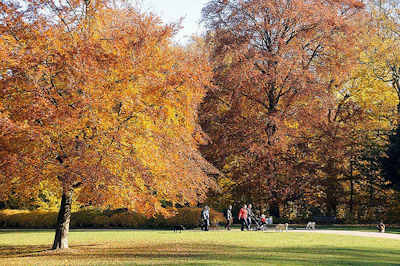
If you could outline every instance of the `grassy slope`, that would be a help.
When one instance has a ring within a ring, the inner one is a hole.
[[[347,236],[325,235],[321,234],[260,232],[220,231],[201,232],[197,231],[186,231],[182,233],[175,233],[168,231],[101,230],[73,230],[70,234],[70,243],[71,251],[59,253],[44,251],[50,247],[53,236],[53,231],[0,231],[0,265],[11,264],[32,265],[37,264],[44,265],[65,264],[72,265],[147,264],[174,265],[178,264],[195,265],[262,265],[319,265],[400,265],[400,240]]]

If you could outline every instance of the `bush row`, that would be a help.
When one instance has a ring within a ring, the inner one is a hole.
[[[161,215],[149,218],[143,215],[124,209],[115,210],[85,209],[72,213],[70,226],[73,228],[157,228],[169,228],[176,225],[182,225],[187,229],[198,227],[201,210],[200,208],[182,208],[177,210],[176,215],[167,218]],[[4,210],[0,212],[0,228],[55,228],[57,217],[57,212],[33,211],[10,211]],[[211,226],[215,226],[224,223],[225,219],[221,213],[211,209],[210,216],[210,220]]]

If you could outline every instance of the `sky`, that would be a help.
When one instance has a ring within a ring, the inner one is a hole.
[[[192,34],[196,34],[202,31],[201,27],[199,26],[199,22],[201,18],[201,10],[203,7],[209,0],[143,0],[144,4],[146,8],[158,15],[162,18],[163,22],[177,22],[182,16],[184,19],[182,25],[183,27],[175,38],[179,42],[183,44],[187,42]]]

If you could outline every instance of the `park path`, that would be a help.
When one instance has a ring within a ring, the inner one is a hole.
[[[287,232],[298,232],[319,233],[327,234],[346,235],[359,236],[366,237],[370,237],[385,238],[396,239],[400,240],[400,234],[381,233],[377,232],[368,232],[356,231],[336,230],[290,230]]]

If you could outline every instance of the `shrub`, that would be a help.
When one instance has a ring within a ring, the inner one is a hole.
[[[400,205],[396,205],[398,206],[393,206],[388,210],[386,212],[384,216],[384,218],[380,219],[387,223],[399,223],[400,211]],[[373,222],[377,222],[379,221],[375,221]]]
[[[168,219],[163,216],[164,215],[159,214],[146,220],[145,225],[146,228],[157,228],[159,229],[164,228],[164,229],[169,227],[168,223]]]
[[[109,217],[102,215],[98,215],[100,216],[95,216],[92,223],[93,224],[92,227],[97,228],[106,228],[110,227],[110,221]]]
[[[127,212],[123,213],[117,213],[111,216],[110,219],[110,226],[114,227],[133,228],[139,228],[143,227],[146,223],[146,219],[144,215],[138,214],[134,212]]]
[[[225,224],[225,219],[223,213],[217,211],[213,209],[211,209],[210,212],[210,222],[211,226],[214,226],[221,225]]]
[[[100,217],[102,218],[97,218],[98,220],[101,219],[105,219],[103,216],[102,210],[98,209],[90,208],[86,208],[88,209],[82,209],[76,212],[72,213],[71,218],[71,227],[76,228],[92,228],[96,227],[96,225],[95,221],[96,217]]]
[[[111,227],[124,228],[169,228],[175,225],[182,225],[188,229],[198,227],[200,218],[201,208],[181,208],[177,210],[175,216],[167,218],[161,215],[157,215],[148,219],[143,215],[123,209],[102,211],[101,209],[89,208],[85,208],[71,214],[71,228],[107,228]],[[0,227],[5,228],[56,228],[57,212],[17,210],[4,210],[0,212]],[[210,223],[212,227],[224,223],[225,219],[221,213],[211,209],[210,212]]]
[[[57,213],[53,212],[36,211],[18,210],[3,210],[0,214],[0,223],[1,227],[18,228],[55,228]]]
[[[186,228],[189,229],[194,228],[199,226],[200,222],[201,209],[199,208],[182,208],[177,210],[177,214],[176,215],[172,217],[167,219],[167,224],[170,228],[171,227],[175,225],[182,225]],[[219,223],[223,223],[225,220],[222,213],[216,211],[212,209],[210,211],[210,225],[214,227],[218,225]]]

